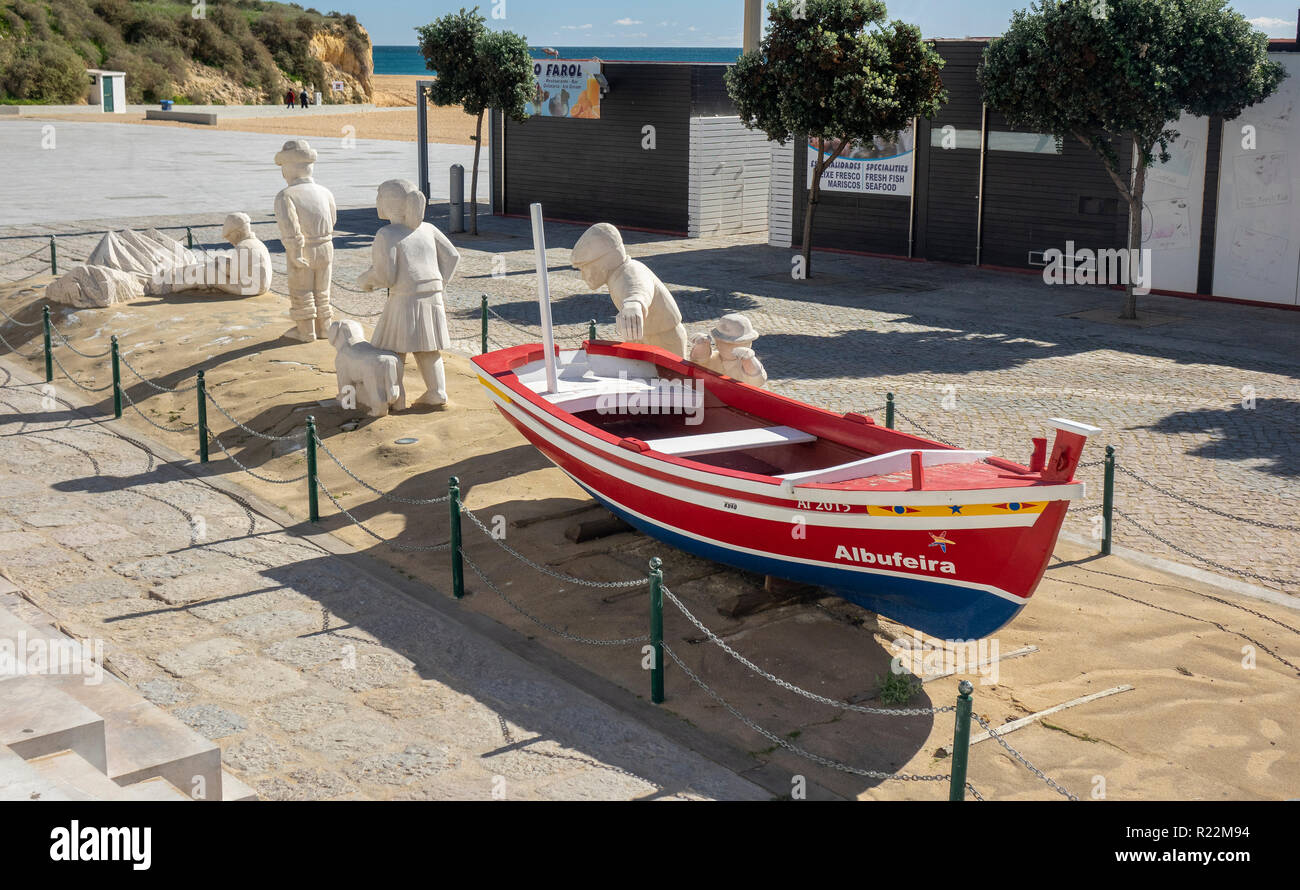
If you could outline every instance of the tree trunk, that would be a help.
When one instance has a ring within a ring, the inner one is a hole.
[[[825,157],[824,146],[824,138],[818,137],[817,142],[818,160],[814,168],[813,181],[809,189],[809,197],[805,213],[802,247],[805,278],[812,278],[812,270],[811,253],[813,220],[815,211],[820,195],[820,181],[823,173],[842,153],[848,145],[847,140],[841,139],[839,147],[829,157]]]
[[[1124,304],[1120,319],[1133,320],[1137,318],[1137,296],[1135,292],[1135,271],[1138,267],[1141,247],[1146,173],[1146,166],[1142,162],[1141,154],[1135,142],[1136,168],[1132,189],[1129,201],[1130,209],[1130,219],[1128,245],[1129,261]],[[1144,273],[1149,274],[1151,270],[1147,269]]]
[[[470,206],[471,220],[471,234],[478,235],[477,224],[477,175],[479,166],[481,143],[482,123],[485,110],[481,110],[478,114],[476,124],[475,145],[471,186]]]

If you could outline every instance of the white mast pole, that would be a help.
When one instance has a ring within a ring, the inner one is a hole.
[[[545,355],[545,362],[547,393],[554,393],[558,391],[556,364],[550,300],[544,228],[541,203],[532,203],[530,206],[538,283],[538,297]]]

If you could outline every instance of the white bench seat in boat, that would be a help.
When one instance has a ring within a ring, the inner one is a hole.
[[[975,463],[992,456],[992,452],[986,451],[948,449],[904,449],[822,469],[782,475],[786,488],[802,485],[825,484],[875,476],[887,475],[910,470],[912,452],[918,450],[922,453],[922,466],[934,466],[958,463]]]
[[[688,456],[741,450],[751,448],[786,445],[816,441],[816,436],[788,426],[773,426],[722,432],[698,434],[647,440],[646,444],[653,450],[675,456]]]

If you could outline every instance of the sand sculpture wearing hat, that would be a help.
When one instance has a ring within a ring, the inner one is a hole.
[[[223,227],[223,236],[233,246],[233,250],[211,250],[198,252],[194,263],[165,268],[155,268],[152,280],[145,288],[148,293],[163,294],[187,291],[212,291],[245,296],[265,294],[270,288],[273,269],[268,249],[253,232],[250,216],[241,212],[227,214]],[[175,254],[181,256],[180,246],[177,242]]]
[[[571,262],[580,272],[585,283],[594,290],[606,284],[617,310],[616,329],[621,340],[660,347],[680,357],[685,355],[687,342],[681,314],[673,297],[666,287],[643,263],[628,257],[619,231],[610,223],[599,223],[589,228],[579,239],[572,252]]]
[[[708,335],[700,331],[691,336],[690,360],[711,370],[756,387],[764,387],[767,381],[766,371],[749,345],[760,336],[744,314],[729,314],[724,316]]]
[[[399,354],[399,368],[405,364],[405,353],[413,353],[428,391],[415,402],[442,407],[447,401],[444,363],[440,351],[451,345],[443,298],[444,286],[453,276],[460,255],[450,240],[437,228],[423,220],[428,201],[411,181],[397,179],[384,182],[377,191],[378,216],[392,222],[377,232],[372,248],[372,266],[359,277],[357,287],[366,292],[382,286],[390,289],[388,300],[371,338],[372,346]],[[407,408],[404,386],[396,408]]]
[[[337,209],[332,192],[313,181],[312,172],[318,154],[304,139],[287,141],[274,159],[288,185],[276,195],[274,209],[286,255],[291,311],[296,327],[287,336],[306,342],[327,337],[331,316],[330,293],[333,253],[333,229],[337,219]]]

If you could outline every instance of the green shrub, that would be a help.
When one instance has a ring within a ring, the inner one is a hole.
[[[89,80],[83,60],[68,47],[49,41],[38,41],[22,46],[4,73],[3,89],[9,97],[41,104],[74,104],[84,100],[88,94]]]

